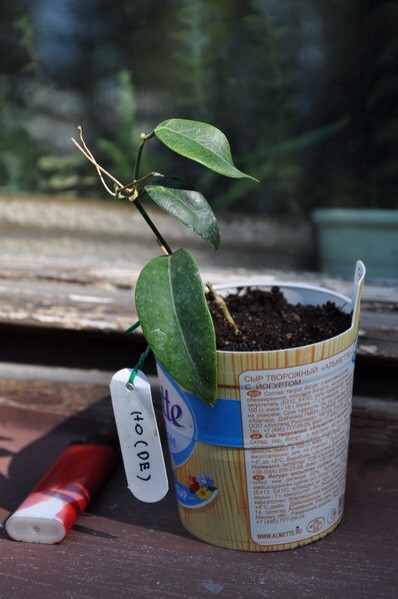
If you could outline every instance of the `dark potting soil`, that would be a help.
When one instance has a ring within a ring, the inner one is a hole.
[[[214,324],[216,333],[217,349],[229,351],[258,351],[284,349],[307,345],[331,338],[343,332],[349,328],[351,323],[351,315],[343,312],[333,303],[329,302],[319,306],[303,305],[299,304],[295,305],[288,302],[278,287],[273,287],[270,291],[248,288],[229,295],[225,299],[229,310],[241,334],[236,335],[229,327],[213,301],[207,293],[207,300]]]

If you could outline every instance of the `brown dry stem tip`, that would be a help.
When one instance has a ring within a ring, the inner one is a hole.
[[[103,185],[110,195],[115,196],[117,192],[113,192],[106,183],[102,174],[104,174],[120,187],[122,187],[122,183],[114,177],[100,165],[98,164],[93,155],[86,144],[84,139],[81,124],[77,128],[79,132],[80,139],[83,147],[72,137],[70,139],[80,151],[95,167],[97,171],[101,181]]]
[[[212,298],[214,301],[216,306],[220,312],[227,322],[229,326],[235,335],[239,335],[240,331],[238,328],[229,311],[226,303],[224,299],[219,295],[218,295],[213,286],[209,281],[206,285],[208,288]]]

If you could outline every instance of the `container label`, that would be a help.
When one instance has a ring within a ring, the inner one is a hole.
[[[189,476],[188,486],[183,484],[174,475],[174,483],[178,502],[185,507],[193,509],[203,507],[213,501],[217,495],[218,489],[214,486],[214,482],[208,474],[200,473],[196,476]]]
[[[166,431],[170,453],[175,466],[179,466],[186,462],[192,453],[195,447],[197,435],[197,428],[195,416],[183,392],[171,376],[166,373],[162,367],[158,364],[158,371],[163,412],[166,425]]]
[[[178,502],[185,507],[193,509],[203,507],[213,501],[218,494],[218,490],[212,477],[208,474],[203,472],[195,473],[190,473],[185,481],[178,480],[179,467],[185,464],[194,451],[198,437],[198,422],[203,424],[206,420],[202,410],[212,410],[202,400],[182,389],[171,376],[167,374],[158,362],[158,371],[163,410],[170,453],[172,458],[174,469],[174,485]],[[211,435],[212,430],[211,426],[207,433]]]
[[[240,374],[239,379],[244,447],[252,447],[277,446],[303,442],[316,436],[320,437],[333,430],[337,422],[346,411],[351,412],[351,402],[355,355],[355,343],[343,351],[329,358],[303,366],[297,366],[286,368],[246,371]]]
[[[252,448],[245,453],[251,536],[256,543],[265,545],[299,541],[321,533],[334,524],[342,514],[344,499],[355,351],[355,343],[347,349],[329,358],[303,366],[276,369],[244,371],[239,377],[244,445]]]
[[[217,398],[215,406],[210,406],[197,396],[180,387],[158,362],[157,367],[164,414],[170,450],[177,466],[186,461],[194,449],[196,440],[216,445],[235,447],[243,447],[241,412],[239,399],[233,399]]]

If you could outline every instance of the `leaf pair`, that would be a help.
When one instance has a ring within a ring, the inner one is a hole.
[[[217,128],[205,123],[181,119],[169,119],[159,124],[154,130],[154,134],[168,147],[177,153],[195,161],[220,174],[234,178],[253,178],[237,169],[233,163],[230,147],[226,136]],[[145,186],[145,190],[155,203],[210,243],[217,249],[219,245],[219,229],[217,221],[210,206],[204,197],[191,185],[182,179],[174,177],[163,177],[151,184]]]

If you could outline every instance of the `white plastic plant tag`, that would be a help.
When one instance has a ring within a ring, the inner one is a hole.
[[[366,269],[364,264],[361,260],[357,260],[354,274],[353,287],[352,299],[354,307],[358,300],[358,294],[361,289],[366,273]]]
[[[360,313],[360,306],[361,296],[365,278],[366,273],[366,269],[364,264],[361,260],[357,260],[354,275],[353,285],[352,300],[353,311],[352,318],[352,324],[353,326],[358,322]]]
[[[124,369],[117,372],[112,378],[110,388],[113,407],[127,480],[129,489],[137,499],[144,502],[153,503],[161,500],[167,493],[169,487],[159,433],[152,400],[150,385],[146,377],[141,371],[137,372],[133,384],[128,384],[130,373],[130,369]]]

